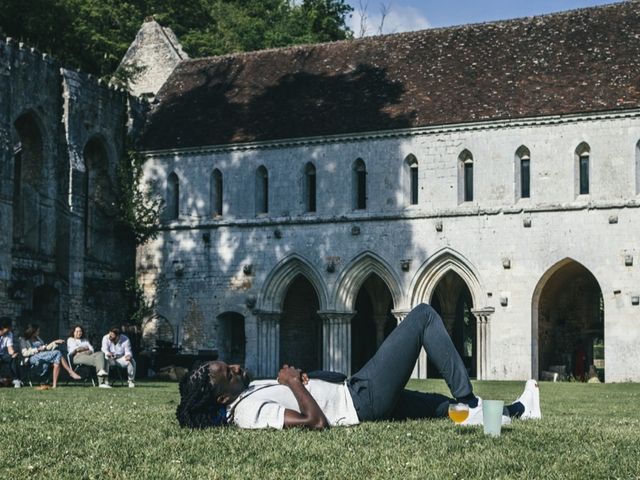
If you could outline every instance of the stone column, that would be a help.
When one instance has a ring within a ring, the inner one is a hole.
[[[256,312],[258,336],[257,334],[257,361],[256,376],[262,378],[275,378],[279,370],[279,362],[280,348],[279,344],[280,328],[279,330],[281,314],[280,312]]]
[[[356,312],[317,312],[323,323],[323,369],[326,370],[340,372],[350,376],[351,372],[351,321]]]
[[[477,348],[476,359],[476,372],[478,380],[485,380],[489,378],[490,366],[490,351],[489,347],[490,343],[490,338],[489,317],[494,312],[494,308],[485,308],[487,309],[475,310],[471,310],[476,319],[476,344]]]
[[[412,373],[410,378],[417,379],[427,379],[427,354],[423,347],[421,349],[419,355]],[[408,310],[392,310],[392,314],[394,315],[397,320],[398,324],[399,324],[405,319],[409,312]]]

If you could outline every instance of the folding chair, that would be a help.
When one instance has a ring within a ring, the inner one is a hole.
[[[52,365],[49,365],[44,373],[39,373],[35,372],[36,368],[40,368],[39,367],[32,365],[28,358],[22,358],[20,364],[20,369],[23,383],[28,383],[32,388],[34,383],[34,382],[38,385],[46,384],[51,383]]]
[[[67,362],[74,372],[81,376],[81,382],[86,383],[90,380],[94,388],[96,385],[95,379],[97,376],[94,368],[88,365],[78,364],[74,364],[72,361],[72,355],[67,352]],[[66,381],[66,385],[68,385],[71,378],[67,375]]]

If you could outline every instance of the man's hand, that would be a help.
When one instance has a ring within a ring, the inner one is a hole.
[[[65,343],[65,341],[61,339],[58,339],[53,342],[58,345]]]
[[[132,356],[130,355],[125,355],[124,358],[125,361],[130,362],[132,358]]]
[[[289,386],[293,383],[302,383],[302,374],[301,370],[291,366],[285,364],[280,370],[277,379],[278,383]]]

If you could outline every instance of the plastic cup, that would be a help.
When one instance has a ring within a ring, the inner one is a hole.
[[[482,404],[483,412],[483,420],[484,434],[495,437],[500,436],[501,432],[502,418],[502,414],[505,402],[496,400],[483,400]]]

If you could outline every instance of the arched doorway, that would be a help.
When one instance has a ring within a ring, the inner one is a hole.
[[[594,275],[583,265],[573,260],[567,259],[551,269],[540,282],[534,295],[534,335],[537,326],[537,341],[538,351],[534,353],[539,378],[545,378],[551,373],[565,373],[581,380],[588,378],[590,366],[594,365],[598,377],[604,381],[604,307],[601,289]]]
[[[435,310],[440,314],[456,349],[462,358],[470,377],[477,377],[477,338],[476,319],[472,312],[473,306],[471,293],[466,283],[456,272],[449,270],[439,281],[433,293],[430,303]],[[429,363],[428,370],[430,377],[439,378],[439,373],[435,367]]]
[[[285,364],[292,365],[305,371],[312,371],[322,368],[322,324],[317,313],[319,309],[319,302],[317,293],[313,286],[304,275],[298,274],[290,284],[284,299],[280,324],[280,365]]]
[[[394,307],[391,292],[385,282],[376,274],[372,273],[364,281],[357,294],[354,309],[356,313],[352,320],[351,346],[352,350],[352,372],[357,372],[374,354],[379,346],[397,325],[397,321],[391,312]]]
[[[226,312],[218,315],[218,331],[220,339],[218,343],[219,353],[219,358],[229,364],[236,364],[245,365],[246,342],[245,331],[245,319],[243,315],[235,312]]]

